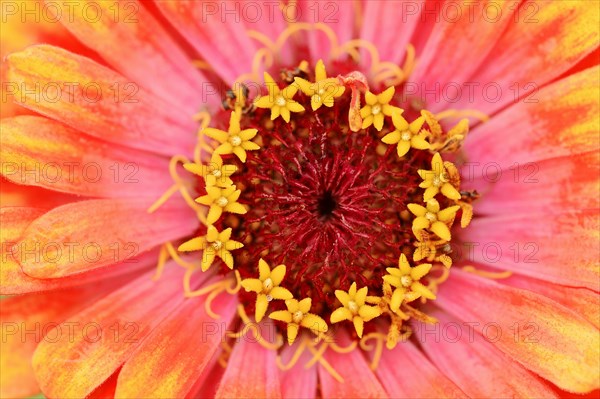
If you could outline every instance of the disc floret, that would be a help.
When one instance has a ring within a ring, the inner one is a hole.
[[[255,292],[257,296],[255,307],[255,321],[260,322],[263,318],[270,302],[274,300],[286,300],[294,298],[289,290],[280,286],[285,276],[286,270],[286,266],[282,264],[277,266],[271,270],[268,264],[261,258],[259,261],[259,278],[248,278],[241,281],[241,284],[247,292]]]
[[[369,321],[381,315],[381,310],[376,306],[366,305],[367,299],[368,288],[364,287],[357,290],[357,286],[354,281],[348,291],[336,290],[335,295],[342,305],[332,313],[330,320],[332,324],[345,320],[352,321],[354,325],[358,337],[362,337],[363,333],[364,323]]]
[[[264,80],[268,91],[268,95],[260,97],[253,103],[259,108],[267,108],[271,110],[271,120],[276,120],[280,115],[287,124],[290,120],[290,112],[302,112],[306,109],[302,105],[292,99],[300,88],[297,84],[291,84],[283,89],[281,89],[268,72],[264,72]]]
[[[203,251],[201,266],[202,271],[207,271],[214,261],[217,256],[226,264],[229,269],[233,269],[234,263],[234,259],[231,251],[239,249],[245,246],[241,243],[231,239],[232,229],[228,228],[220,232],[212,225],[208,227],[206,236],[194,238],[182,244],[178,247],[178,251],[186,252],[187,251]]]
[[[383,280],[391,286],[395,288],[392,295],[390,303],[390,307],[393,312],[398,313],[400,306],[403,301],[410,302],[421,297],[432,300],[437,298],[425,285],[419,281],[428,274],[432,267],[432,264],[421,264],[411,268],[406,256],[402,254],[399,259],[397,268],[387,268],[386,271],[390,274],[384,275]]]
[[[289,299],[285,301],[287,310],[276,311],[271,313],[269,316],[271,319],[283,322],[287,324],[287,338],[290,345],[294,342],[298,334],[299,328],[303,327],[318,335],[328,331],[328,325],[322,318],[317,315],[309,312],[312,306],[312,302],[311,298],[305,298],[300,301],[293,299]]]

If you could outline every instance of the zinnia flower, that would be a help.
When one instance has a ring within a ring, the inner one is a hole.
[[[598,200],[599,130],[598,3],[594,1],[453,2],[449,1],[231,2],[176,1],[66,2],[3,2],[5,14],[25,15],[25,5],[37,5],[40,15],[60,21],[69,32],[8,54],[3,64],[3,92],[28,111],[12,109],[2,121],[2,252],[0,316],[2,324],[0,397],[25,397],[41,392],[49,398],[340,397],[553,397],[596,392],[600,385],[600,346]]]

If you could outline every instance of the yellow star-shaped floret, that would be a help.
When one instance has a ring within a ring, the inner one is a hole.
[[[224,154],[234,154],[243,162],[245,162],[247,157],[246,151],[256,150],[260,149],[260,146],[251,141],[256,135],[258,131],[257,129],[249,129],[241,130],[240,125],[240,115],[236,112],[232,112],[231,114],[228,132],[213,128],[208,128],[204,129],[203,133],[208,136],[216,140],[221,144],[215,149],[215,153],[223,155]]]
[[[241,190],[236,190],[236,185],[231,185],[227,187],[209,186],[206,187],[207,195],[200,197],[195,200],[196,202],[210,207],[207,217],[207,224],[213,224],[219,219],[223,212],[228,212],[238,214],[243,214],[247,213],[247,209],[241,204],[237,202],[241,194]]]
[[[442,210],[440,210],[439,202],[435,199],[431,199],[426,202],[426,207],[412,203],[407,205],[408,209],[417,217],[413,221],[412,228],[414,235],[420,240],[421,230],[428,229],[434,233],[443,240],[447,241],[451,241],[451,235],[448,223],[452,222],[460,206],[451,206]]]
[[[432,264],[422,264],[411,268],[411,267],[405,255],[401,254],[397,268],[390,267],[385,270],[390,274],[384,275],[383,280],[391,286],[395,288],[390,303],[390,309],[397,314],[403,301],[410,302],[422,296],[428,299],[436,299],[436,297],[426,286],[419,282],[421,278],[428,274],[432,267]]]
[[[260,108],[271,108],[271,120],[275,120],[277,117],[281,116],[288,124],[290,120],[290,112],[301,112],[305,110],[303,106],[292,99],[299,89],[298,85],[294,83],[283,89],[279,89],[278,85],[266,71],[264,74],[264,78],[268,91],[268,95],[262,96],[255,100],[255,105]]]
[[[364,323],[369,321],[381,314],[379,307],[375,306],[370,306],[365,304],[367,297],[368,288],[364,287],[358,290],[356,283],[353,283],[348,291],[338,290],[335,291],[335,295],[342,304],[343,306],[335,310],[331,315],[330,319],[331,323],[336,323],[345,320],[352,321],[358,336],[362,338]]]
[[[211,225],[208,229],[206,236],[198,237],[192,239],[182,244],[178,247],[178,251],[192,251],[203,250],[201,266],[202,271],[206,271],[213,263],[217,256],[222,259],[225,264],[232,270],[234,265],[234,260],[230,251],[242,248],[244,245],[238,241],[231,240],[232,229],[228,228],[219,233],[215,227]]]
[[[257,293],[256,307],[255,312],[255,319],[258,323],[262,320],[266,312],[269,302],[275,299],[282,300],[292,299],[294,297],[289,290],[280,286],[286,272],[286,265],[277,265],[272,271],[266,262],[261,258],[259,261],[259,279],[250,278],[242,280],[241,284],[247,292],[251,291]]]
[[[285,301],[287,309],[270,313],[269,318],[287,323],[288,324],[287,333],[288,344],[291,345],[295,340],[298,334],[299,327],[301,326],[310,330],[316,334],[328,332],[328,324],[320,317],[309,312],[312,305],[311,298],[306,298],[298,302],[296,299],[289,299]]]
[[[395,107],[389,104],[393,97],[395,92],[394,86],[391,86],[381,93],[376,95],[368,91],[365,94],[365,99],[366,105],[360,109],[360,114],[363,120],[362,129],[364,129],[372,125],[379,131],[383,128],[384,120],[384,116],[391,116],[396,111],[403,112],[403,110],[397,107]]]
[[[331,108],[334,104],[334,99],[339,97],[345,92],[345,87],[339,84],[338,80],[334,78],[327,78],[325,67],[323,61],[319,60],[316,65],[315,70],[315,83],[312,83],[304,79],[297,77],[294,79],[303,93],[311,98],[311,106],[314,111],[318,109],[323,105]]]
[[[237,167],[234,165],[223,164],[223,158],[214,152],[210,163],[206,164],[187,163],[183,165],[186,170],[202,177],[205,181],[207,186],[211,186],[228,187],[234,184],[230,177],[232,175],[237,171]]]
[[[461,198],[460,192],[450,183],[448,173],[443,161],[439,153],[435,153],[431,162],[432,170],[418,170],[418,172],[423,181],[419,186],[426,189],[424,195],[424,201],[427,201],[432,198],[440,192],[449,199],[458,200]]]
[[[400,158],[407,154],[411,147],[416,149],[423,150],[430,148],[430,144],[425,140],[427,134],[424,132],[419,133],[425,121],[423,117],[416,118],[416,120],[409,124],[399,111],[392,112],[392,119],[395,129],[395,130],[382,138],[382,141],[387,144],[397,144],[397,153]]]

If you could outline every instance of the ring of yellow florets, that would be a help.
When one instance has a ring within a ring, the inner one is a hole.
[[[435,300],[435,289],[421,282],[432,271],[433,263],[440,263],[448,269],[452,261],[445,251],[451,239],[451,229],[458,211],[462,209],[461,226],[466,228],[472,216],[472,207],[461,198],[459,173],[453,163],[443,160],[439,152],[458,149],[468,129],[468,120],[462,120],[445,135],[434,114],[421,110],[421,116],[409,122],[402,116],[403,110],[391,104],[396,89],[392,86],[378,94],[371,93],[367,87],[364,94],[365,105],[360,109],[360,98],[353,98],[349,116],[349,124],[354,131],[372,126],[381,132],[386,118],[391,118],[394,129],[380,139],[383,143],[396,146],[398,157],[402,158],[410,151],[427,151],[432,152],[431,169],[417,171],[423,182],[418,186],[424,190],[422,203],[408,203],[408,210],[413,214],[412,229],[416,242],[412,258],[415,265],[411,266],[405,254],[400,255],[397,267],[389,267],[381,282],[383,296],[369,295],[368,287],[358,287],[355,281],[347,291],[335,289],[335,296],[341,305],[330,314],[330,324],[351,321],[359,338],[363,336],[364,324],[387,314],[391,323],[386,346],[391,348],[396,344],[403,322],[420,314],[408,304],[418,299]],[[247,207],[238,202],[241,192],[234,183],[237,166],[225,164],[221,156],[232,154],[245,164],[248,151],[256,151],[261,148],[255,140],[258,129],[243,129],[240,125],[242,110],[247,100],[243,93],[239,93],[230,116],[228,131],[207,127],[202,133],[218,143],[212,155],[210,164],[188,163],[184,168],[204,178],[206,193],[195,201],[208,207],[206,222],[208,230],[206,236],[196,237],[179,246],[179,251],[204,251],[201,267],[203,271],[208,270],[218,256],[232,270],[235,266],[231,251],[243,248],[243,243],[231,239],[232,229],[228,228],[219,232],[213,225],[226,213],[247,214]],[[240,281],[245,290],[256,294],[255,317],[257,323],[264,318],[272,301],[285,301],[286,310],[278,310],[270,313],[269,318],[287,324],[287,337],[290,344],[294,342],[300,327],[306,328],[318,335],[328,332],[328,323],[319,316],[310,312],[312,305],[312,298],[294,298],[291,292],[281,286],[286,274],[286,265],[279,265],[272,268],[261,258],[257,265],[258,276]],[[307,112],[303,105],[293,99],[299,90],[309,97],[313,113],[322,106],[330,107],[346,92],[346,86],[357,79],[353,77],[328,78],[323,62],[319,61],[315,66],[314,83],[298,76],[283,90],[266,71],[263,78],[269,94],[254,99],[253,106],[270,110],[271,121],[280,118],[290,123],[292,113]],[[442,209],[437,199],[438,194],[455,204]],[[352,96],[357,96],[357,85],[351,86]]]

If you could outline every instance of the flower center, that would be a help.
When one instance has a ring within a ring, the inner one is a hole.
[[[337,202],[333,195],[331,191],[325,191],[317,201],[317,209],[319,214],[324,218],[330,217],[333,213],[337,206]]]
[[[396,264],[401,253],[413,251],[415,239],[412,230],[412,219],[403,217],[409,203],[422,203],[423,191],[418,187],[422,181],[418,169],[430,169],[431,152],[418,152],[408,160],[400,159],[394,146],[386,147],[381,141],[381,134],[374,128],[355,133],[351,131],[347,117],[351,104],[351,97],[336,98],[332,107],[321,107],[315,114],[294,118],[290,124],[280,118],[272,121],[270,110],[259,109],[241,116],[240,126],[258,128],[261,150],[248,152],[246,163],[236,162],[235,182],[245,182],[239,202],[248,205],[248,213],[236,220],[233,235],[250,244],[233,253],[236,267],[244,279],[255,275],[257,261],[262,257],[270,264],[286,264],[287,270],[284,285],[296,298],[312,298],[317,310],[311,310],[327,319],[338,303],[333,291],[348,288],[352,281],[376,294],[382,292],[381,280],[389,265]],[[308,109],[315,94],[307,96],[299,92],[293,99]],[[378,104],[371,109],[374,113],[382,111]],[[248,312],[252,312],[254,303],[247,304]],[[390,119],[388,131],[394,130]]]
[[[222,196],[217,201],[217,205],[221,207],[223,207],[227,206],[228,202],[227,198],[226,198]]]
[[[437,216],[433,213],[431,212],[427,212],[425,215],[425,217],[428,221],[433,222],[435,222],[437,220]]]
[[[411,286],[413,282],[412,278],[410,276],[406,275],[401,277],[401,282],[402,286],[407,288]]]
[[[238,146],[242,143],[242,139],[238,136],[236,135],[232,137],[231,138],[231,144],[234,146]],[[285,104],[285,99],[284,102]]]
[[[468,198],[477,198],[460,192],[460,177],[454,164],[444,161],[438,151],[460,146],[444,135],[444,130],[433,113],[394,106],[394,86],[373,94],[364,75],[356,71],[326,79],[326,89],[297,76],[299,68],[281,72],[282,82],[277,82],[265,72],[269,94],[248,99],[248,89],[230,96],[229,108],[220,114],[229,120],[228,132],[210,127],[204,129],[204,136],[214,140],[207,143],[200,139],[195,154],[212,147],[211,164],[219,166],[209,173],[196,155],[195,164],[184,165],[187,170],[202,175],[201,195],[194,202],[208,207],[203,223],[206,233],[179,246],[179,251],[214,250],[212,254],[203,257],[200,267],[205,272],[215,263],[233,270],[245,292],[239,291],[241,315],[254,313],[257,322],[267,315],[281,327],[287,322],[288,342],[293,342],[301,326],[319,335],[328,331],[328,322],[352,321],[358,336],[362,336],[364,323],[385,313],[390,323],[387,346],[392,348],[399,338],[404,321],[413,316],[427,322],[432,319],[418,311],[415,299],[434,300],[436,285],[447,277],[447,273],[432,273],[451,266],[451,227],[458,211],[462,209],[461,223],[465,228],[473,214]],[[465,137],[468,127],[464,119],[453,131],[457,137]],[[327,76],[321,60],[315,68],[315,76]],[[361,107],[361,93],[365,93],[365,106]],[[303,68],[301,76],[310,78]]]
[[[300,311],[296,311],[293,315],[292,320],[297,324],[301,323],[304,317],[304,314]]]
[[[282,96],[278,96],[276,100],[276,104],[281,107],[285,106],[286,104],[286,99]]]
[[[357,314],[358,312],[358,305],[353,301],[349,301],[348,306],[349,310],[353,313],[351,314]]]
[[[263,288],[264,286],[265,291],[269,292],[273,286],[273,282],[272,282],[271,278],[267,278],[263,283]]]

